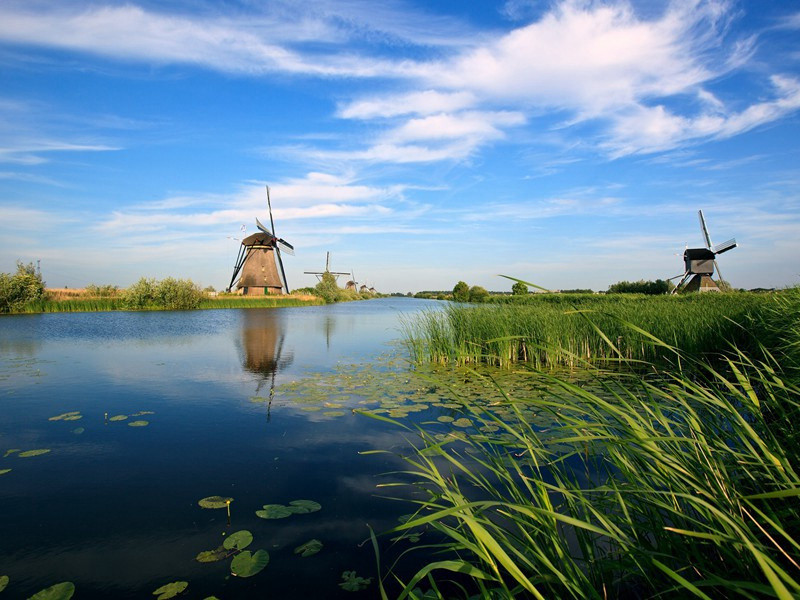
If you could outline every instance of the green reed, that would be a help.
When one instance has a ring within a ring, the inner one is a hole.
[[[75,298],[58,300],[46,299],[40,300],[26,304],[19,312],[24,313],[44,313],[67,312],[99,312],[119,310],[123,310],[125,307],[123,299],[118,297],[88,297],[84,298]]]
[[[299,298],[279,296],[221,296],[219,297],[207,298],[201,301],[199,308],[204,309],[239,308],[256,308],[289,307],[317,305],[322,305],[326,303],[321,299],[316,297],[309,297]]]
[[[423,362],[469,364],[486,363],[505,366],[520,362],[538,366],[575,366],[577,361],[624,358],[651,361],[663,354],[662,345],[653,344],[649,334],[694,355],[719,352],[721,339],[747,347],[754,343],[754,331],[750,326],[756,317],[775,303],[780,294],[732,293],[658,297],[618,295],[608,296],[544,294],[530,296],[522,303],[505,303],[482,305],[451,304],[443,311],[429,311],[422,318],[405,324],[406,341],[414,361]],[[630,324],[636,325],[641,331],[631,328]]]
[[[800,419],[800,388],[781,374],[783,358],[766,352],[757,359],[732,349],[718,370],[659,341],[662,351],[673,354],[673,370],[645,376],[641,371],[603,372],[586,363],[583,381],[530,370],[531,381],[548,391],[547,395],[513,398],[487,406],[459,398],[475,429],[436,434],[437,423],[416,427],[396,423],[419,436],[417,451],[404,457],[409,467],[405,474],[418,497],[414,516],[388,533],[393,535],[424,531],[439,555],[409,579],[391,576],[403,585],[399,598],[519,598],[616,598],[620,597],[793,598],[800,596]],[[545,432],[529,419],[531,407],[550,413],[552,421]]]

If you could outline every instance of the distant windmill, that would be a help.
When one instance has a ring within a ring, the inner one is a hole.
[[[357,291],[358,287],[358,283],[355,278],[354,273],[351,269],[351,279],[347,281],[346,285],[345,286],[345,290],[350,290]]]
[[[312,274],[316,276],[318,280],[322,280],[322,276],[326,273],[329,273],[334,276],[335,279],[338,280],[338,276],[343,275],[350,275],[350,273],[342,272],[330,272],[330,252],[326,252],[326,262],[325,271],[321,272],[303,272],[306,274]]]
[[[294,250],[293,246],[281,238],[276,237],[269,193],[269,187],[265,187],[271,226],[271,231],[262,225],[256,217],[256,224],[259,231],[241,240],[241,244],[228,290],[233,289],[235,282],[237,289],[245,295],[288,294],[289,290],[282,261],[281,250],[294,256]]]
[[[686,248],[683,254],[685,266],[685,273],[681,276],[675,276],[682,278],[672,293],[683,291],[719,291],[718,285],[712,278],[715,268],[721,280],[722,276],[715,257],[738,246],[734,238],[715,246],[711,240],[702,210],[698,212],[701,228],[706,248]]]

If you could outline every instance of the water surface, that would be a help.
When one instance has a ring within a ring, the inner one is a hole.
[[[8,598],[24,598],[59,581],[74,581],[79,598],[143,598],[163,584],[178,580],[190,582],[186,597],[204,598],[213,594],[221,598],[353,597],[338,587],[343,570],[374,578],[376,571],[367,523],[378,531],[392,527],[404,506],[379,497],[376,487],[385,472],[400,467],[391,456],[359,454],[365,450],[401,447],[404,442],[396,428],[342,408],[341,392],[328,403],[315,398],[316,408],[280,393],[282,387],[315,376],[337,374],[343,365],[369,363],[396,350],[401,316],[432,307],[437,303],[398,298],[315,307],[167,312],[118,312],[5,316],[0,321],[0,470],[12,469],[0,477],[0,575],[9,575]],[[229,577],[229,560],[205,565],[194,560],[197,553],[217,547],[228,533],[249,529],[255,538],[249,550],[266,549],[271,561],[264,571],[248,579]],[[305,498],[321,503],[321,511],[277,520],[261,520],[254,515],[264,504],[283,503]],[[196,502],[210,495],[232,496],[230,525],[225,510],[204,510]],[[292,550],[314,537],[325,545],[319,554],[303,559]],[[49,420],[70,411],[81,416],[76,420]],[[49,448],[45,455],[22,457],[20,452]],[[148,424],[135,428],[128,424],[137,420]],[[378,594],[374,584],[364,597]]]

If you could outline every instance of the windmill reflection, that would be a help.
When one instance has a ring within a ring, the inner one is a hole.
[[[248,371],[258,376],[256,394],[260,395],[265,385],[269,385],[268,411],[267,416],[269,421],[272,401],[274,394],[276,373],[290,365],[293,359],[292,351],[284,351],[285,328],[281,311],[272,309],[244,309],[242,313],[242,324],[241,347],[243,351],[243,367]]]

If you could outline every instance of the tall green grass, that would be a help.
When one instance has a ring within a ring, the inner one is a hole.
[[[405,336],[412,359],[418,362],[469,364],[486,363],[505,367],[520,362],[538,366],[575,366],[580,360],[617,359],[621,357],[649,361],[655,360],[663,354],[663,346],[652,343],[650,335],[694,355],[724,351],[722,341],[748,347],[754,342],[754,333],[750,325],[776,302],[774,296],[748,293],[674,296],[609,296],[544,294],[532,296],[523,304],[473,305],[451,304],[443,311],[430,311],[420,319],[405,323]]]
[[[92,297],[61,299],[43,299],[28,303],[15,312],[22,314],[31,313],[82,312],[98,312],[122,310],[131,310],[125,298],[121,297]],[[317,298],[297,298],[277,296],[251,297],[244,297],[236,296],[232,297],[205,298],[199,301],[198,309],[251,308],[293,307],[324,304],[324,300]],[[139,310],[166,310],[166,306],[150,303],[139,308]]]
[[[90,297],[86,298],[77,298],[58,300],[44,299],[29,303],[22,307],[18,312],[23,313],[44,313],[67,312],[100,312],[118,310],[123,310],[125,307],[124,299],[117,297],[112,298],[104,297]]]
[[[419,436],[418,449],[405,458],[412,487],[417,494],[415,515],[388,534],[425,531],[439,541],[424,548],[439,554],[411,577],[387,576],[402,582],[401,598],[537,598],[800,598],[800,388],[781,373],[782,357],[765,352],[757,358],[733,350],[719,369],[665,344],[661,348],[674,355],[674,370],[657,376],[602,372],[586,363],[588,378],[582,381],[531,370],[529,377],[550,391],[545,397],[506,398],[502,406],[484,406],[462,398],[464,414],[473,420],[474,428],[464,433],[437,434],[437,425],[415,427],[396,423]],[[551,414],[553,422],[545,433],[528,419],[532,405]]]
[[[282,307],[290,307],[316,305],[322,305],[326,303],[323,299],[316,297],[311,297],[299,298],[279,296],[223,296],[214,298],[206,298],[200,304],[199,309],[240,308],[259,308]]]

